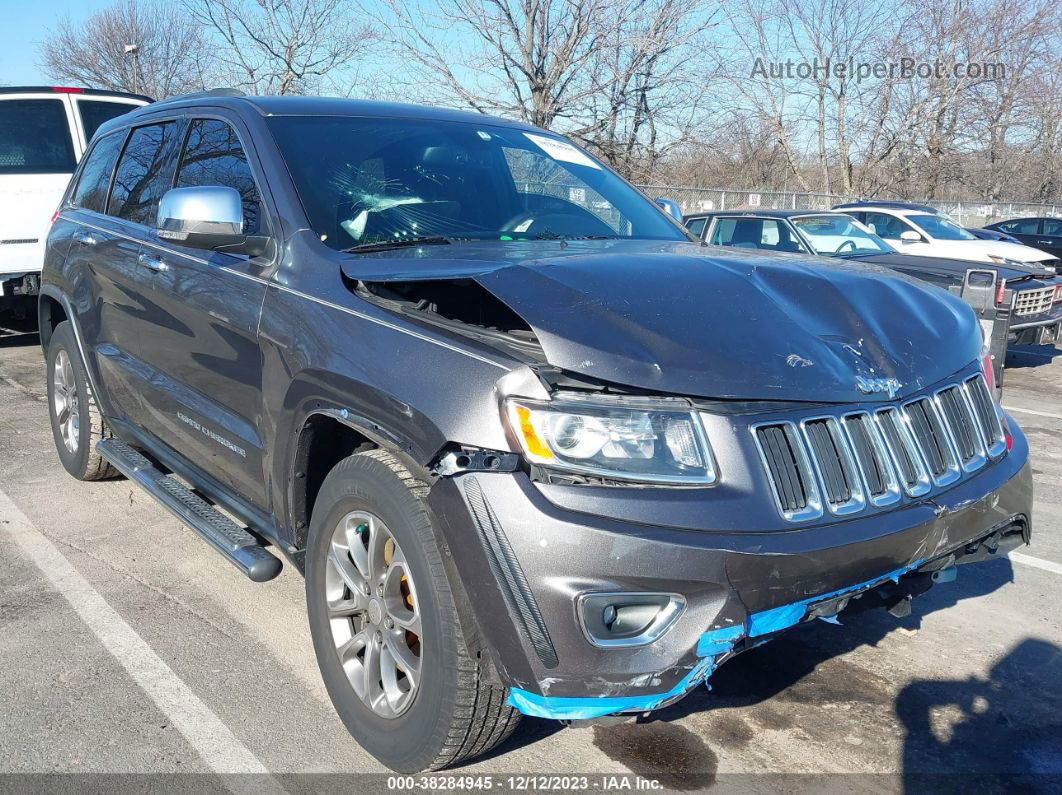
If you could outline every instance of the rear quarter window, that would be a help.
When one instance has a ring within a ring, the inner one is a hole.
[[[110,120],[133,110],[140,106],[127,103],[122,103],[98,100],[79,99],[76,104],[80,115],[86,141],[90,140],[101,125]]]
[[[0,174],[38,174],[73,173],[76,163],[69,122],[64,101],[60,98],[50,99],[0,99]]]
[[[105,212],[111,176],[120,150],[125,137],[125,131],[108,135],[95,142],[86,156],[72,199],[74,206],[101,213]]]
[[[160,198],[171,185],[174,171],[173,142],[177,126],[173,121],[134,128],[118,163],[107,209],[108,214],[141,224],[153,226]]]

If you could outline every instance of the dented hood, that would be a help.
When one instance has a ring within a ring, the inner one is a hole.
[[[461,278],[475,280],[525,319],[537,335],[549,364],[578,374],[656,392],[715,398],[845,402],[890,399],[886,394],[865,395],[857,386],[856,377],[895,379],[901,383],[899,398],[951,375],[977,358],[982,345],[975,316],[966,304],[937,287],[926,286],[893,271],[867,263],[739,252],[681,243],[611,242],[607,243],[507,247],[501,257],[497,245],[437,247],[344,264],[347,276],[372,281]]]

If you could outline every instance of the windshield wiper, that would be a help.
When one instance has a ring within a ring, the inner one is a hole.
[[[389,250],[399,248],[423,245],[443,245],[451,243],[451,239],[443,236],[422,236],[418,237],[378,241],[360,244],[340,250],[344,253],[364,253]]]

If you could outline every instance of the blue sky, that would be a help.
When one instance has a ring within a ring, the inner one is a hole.
[[[108,4],[108,0],[8,0],[5,5],[15,13],[5,13],[3,23],[0,27],[0,84],[13,85],[33,85],[48,84],[48,80],[38,65],[38,47],[60,19],[68,16],[74,20],[84,19],[97,9]]]

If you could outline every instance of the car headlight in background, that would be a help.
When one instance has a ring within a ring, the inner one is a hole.
[[[674,408],[664,401],[629,398],[610,399],[560,395],[548,402],[511,398],[505,401],[505,411],[509,426],[530,462],[558,470],[643,482],[696,485],[715,483],[717,475],[711,451],[699,414],[682,401],[675,401]]]

